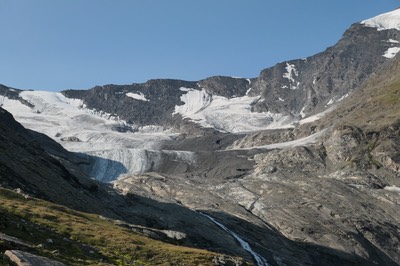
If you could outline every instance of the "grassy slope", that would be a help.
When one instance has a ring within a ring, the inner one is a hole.
[[[347,98],[341,102],[339,106],[333,111],[325,115],[324,117],[310,125],[306,124],[302,125],[300,129],[306,132],[311,128],[317,128],[317,130],[334,126],[334,128],[339,129],[344,126],[357,127],[361,129],[366,142],[359,146],[358,154],[363,156],[366,160],[366,162],[381,169],[381,166],[385,166],[384,169],[389,170],[391,174],[389,175],[385,172],[383,176],[390,176],[399,171],[400,167],[400,57],[388,61],[381,69],[374,74],[357,90]],[[389,183],[399,184],[393,178]]]
[[[325,116],[319,123],[325,124],[333,121],[337,121],[341,124],[351,124],[365,129],[368,131],[381,130],[396,124],[400,124],[400,59],[390,62],[374,75],[363,85],[361,89],[357,91],[342,103],[335,111]]]
[[[70,265],[201,265],[213,265],[212,260],[217,254],[208,251],[167,244],[160,241],[153,240],[101,218],[97,215],[78,212],[62,206],[34,198],[26,199],[22,196],[6,189],[0,189],[0,232],[20,239],[35,247],[26,249],[30,252],[57,260]],[[0,240],[0,251],[10,248],[10,244]],[[53,250],[59,250],[59,255],[52,254]],[[53,240],[52,244],[46,243],[49,238]],[[43,247],[36,246],[43,243]],[[3,263],[0,258],[0,265]]]

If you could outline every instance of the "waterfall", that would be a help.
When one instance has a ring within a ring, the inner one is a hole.
[[[257,266],[269,266],[265,258],[264,258],[260,255],[254,251],[252,249],[249,244],[245,241],[237,234],[231,230],[226,227],[226,226],[222,224],[212,217],[206,214],[199,212],[202,215],[206,217],[212,221],[213,223],[217,225],[225,231],[230,234],[240,243],[241,247],[252,255],[257,264]]]

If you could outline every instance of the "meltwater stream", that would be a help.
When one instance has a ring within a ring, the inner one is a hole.
[[[240,243],[241,247],[251,254],[256,262],[257,264],[257,266],[269,266],[265,258],[264,258],[260,255],[251,249],[250,245],[245,241],[238,235],[234,232],[229,229],[224,225],[219,222],[212,217],[206,214],[199,212],[202,215],[206,217],[212,221],[213,223],[217,225],[225,231],[230,234]]]

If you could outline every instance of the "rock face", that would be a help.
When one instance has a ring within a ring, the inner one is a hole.
[[[82,208],[82,204],[79,201],[89,204],[91,209],[96,210],[99,206],[92,201],[94,194],[88,196],[88,193],[98,190],[98,183],[89,179],[82,173],[81,168],[77,166],[81,161],[75,156],[69,153],[56,143],[46,136],[26,130],[25,128],[15,121],[11,114],[0,108],[0,147],[1,151],[0,158],[0,186],[8,188],[19,188],[31,195],[54,201],[77,208]]]
[[[321,111],[331,104],[341,99],[358,87],[388,59],[383,56],[387,50],[395,45],[389,40],[399,40],[400,32],[394,29],[382,31],[378,31],[374,28],[357,23],[345,32],[342,38],[338,43],[319,54],[303,59],[280,63],[273,67],[263,70],[253,86],[251,94],[261,93],[262,97],[254,106],[254,111],[269,111],[277,113],[290,113],[296,115],[304,115]]]
[[[362,149],[367,147],[365,138],[362,131],[358,128],[353,127],[349,126],[344,126],[336,128],[331,135],[325,142],[325,146],[328,157],[333,164],[338,164],[350,162],[360,161],[361,157],[368,154],[366,153],[369,151]]]
[[[79,91],[69,90],[61,92],[68,98],[82,99],[87,108],[99,110],[116,115],[130,123],[140,126],[149,125],[165,126],[170,127],[176,124],[176,118],[180,121],[179,117],[173,116],[175,106],[182,105],[181,96],[188,92],[184,90],[191,89],[200,90],[203,88],[212,95],[217,95],[231,98],[245,95],[250,86],[250,80],[238,78],[224,77],[213,77],[197,82],[191,82],[179,80],[160,80],[150,80],[143,84],[119,85],[111,85],[96,87],[90,90]],[[137,97],[134,95],[140,95],[143,97]]]
[[[151,80],[146,83],[142,84],[122,85],[124,86],[115,85],[99,86],[90,90],[80,91],[69,90],[62,93],[69,98],[82,99],[89,109],[101,110],[108,113],[117,115],[132,124],[145,125],[159,125],[163,126],[169,123],[173,120],[172,114],[174,107],[180,103],[180,96],[184,93],[178,89],[182,87],[187,88],[192,88],[197,87],[196,82],[191,82],[176,80]],[[130,93],[143,95],[145,100],[139,100],[128,96]]]

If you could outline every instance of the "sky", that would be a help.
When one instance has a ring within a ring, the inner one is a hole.
[[[169,78],[196,81],[212,76],[220,75],[250,78],[257,77],[261,70],[287,60],[307,57],[322,51],[336,43],[350,25],[400,7],[400,0],[213,0],[16,0],[0,0],[0,83],[14,88],[55,91],[70,89],[88,89],[97,85],[142,83],[150,79]]]

